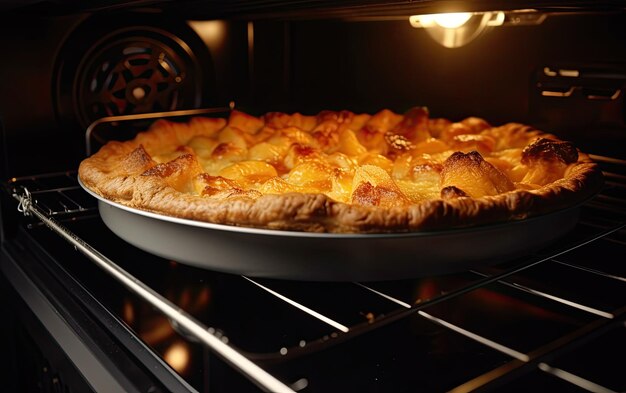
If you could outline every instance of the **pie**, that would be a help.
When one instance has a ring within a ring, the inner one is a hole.
[[[160,119],[130,141],[110,141],[80,165],[79,176],[85,186],[105,199],[131,207],[172,216],[221,224],[295,231],[350,233],[406,232],[455,228],[518,220],[577,205],[597,192],[602,183],[602,175],[596,164],[569,142],[517,122],[494,127],[483,119],[472,117],[457,122],[431,117],[425,107],[415,107],[401,115],[385,109],[373,115],[339,111],[324,111],[312,116],[273,112],[257,117],[233,110],[227,118],[196,117],[183,124]]]

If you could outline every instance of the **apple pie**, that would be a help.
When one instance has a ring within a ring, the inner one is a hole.
[[[517,122],[494,127],[483,119],[472,117],[456,122],[430,117],[427,108],[417,106],[401,115],[385,109],[373,115],[339,111],[325,111],[313,116],[272,112],[259,117],[233,110],[228,118],[197,117],[184,124],[159,119],[146,131],[127,141],[111,141],[80,164],[79,177],[85,186],[105,199],[135,208],[172,216],[221,224],[283,230],[346,233],[407,232],[455,228],[518,220],[577,205],[597,192],[602,183],[601,173],[594,162],[571,143]]]

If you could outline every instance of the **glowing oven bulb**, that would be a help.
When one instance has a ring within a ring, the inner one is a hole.
[[[412,16],[411,19],[414,19],[421,27],[432,27],[436,26],[448,29],[455,29],[460,27],[469,21],[473,14],[469,12],[460,12],[456,13],[429,14]]]
[[[409,18],[410,25],[416,28],[424,28],[429,35],[437,42],[443,46],[449,48],[457,48],[463,46],[472,41],[486,30],[494,26],[500,26],[504,24],[505,20],[505,13],[502,11],[493,11],[489,12],[462,12],[418,15],[411,15]]]
[[[462,26],[472,17],[472,13],[466,12],[461,12],[459,13],[452,13],[436,14],[432,15],[433,21],[438,25],[442,27],[451,29],[458,28]]]

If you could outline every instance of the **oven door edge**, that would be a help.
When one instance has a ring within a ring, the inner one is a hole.
[[[60,266],[43,252],[35,249],[25,233],[20,231],[16,239],[3,243],[0,255],[0,266],[2,273],[12,288],[7,288],[17,299],[7,299],[13,308],[19,307],[19,303],[23,303],[39,322],[46,335],[53,339],[76,370],[94,391],[157,392],[191,392],[196,391],[181,378],[142,342],[123,324],[115,318]],[[19,240],[26,241],[26,246]],[[16,314],[24,314],[22,310]]]

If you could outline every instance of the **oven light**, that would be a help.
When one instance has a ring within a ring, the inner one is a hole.
[[[496,26],[501,26],[505,23],[506,17],[505,12],[501,11],[493,11],[489,12],[464,12],[433,14],[415,15],[409,16],[409,21],[413,28],[424,28],[432,38],[443,46],[449,48],[455,48],[463,46],[472,41],[489,28]]]
[[[456,29],[462,28],[471,20],[479,21],[481,25],[488,26],[501,26],[505,23],[506,16],[503,11],[494,11],[490,12],[482,12],[472,13],[468,12],[448,13],[435,14],[413,15],[408,18],[412,26],[416,28],[433,28]]]
[[[472,13],[466,12],[460,12],[458,13],[452,13],[432,14],[420,15],[416,16],[421,26],[426,27],[431,27],[436,25],[445,28],[457,28],[463,25],[472,17]]]

